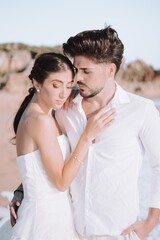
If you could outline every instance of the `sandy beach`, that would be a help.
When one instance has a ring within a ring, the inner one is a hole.
[[[3,191],[13,191],[20,182],[20,179],[18,170],[15,158],[16,156],[16,152],[15,145],[12,144],[11,140],[14,136],[14,134],[12,128],[12,124],[15,112],[17,111],[17,108],[21,101],[22,97],[14,93],[9,93],[1,91],[0,92],[0,113],[1,117],[0,124],[0,192]],[[0,195],[0,206],[6,206],[7,202],[7,201],[4,197],[3,199]]]

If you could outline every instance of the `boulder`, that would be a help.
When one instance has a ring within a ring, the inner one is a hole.
[[[154,69],[150,66],[145,64],[144,62],[140,60],[137,60],[129,64],[128,65],[125,71],[124,75],[124,79],[130,82],[136,81],[138,82],[142,82],[153,81],[155,73],[154,74]]]
[[[10,72],[20,72],[24,71],[29,64],[31,60],[31,53],[29,51],[25,50],[14,50],[16,51],[11,51],[10,54],[11,59],[10,64]]]
[[[10,68],[10,54],[8,52],[4,51],[0,51],[0,73],[1,75],[9,72]]]

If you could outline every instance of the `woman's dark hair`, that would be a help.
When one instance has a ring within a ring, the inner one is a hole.
[[[121,41],[118,36],[118,34],[114,29],[109,26],[105,28],[100,30],[90,30],[81,32],[74,36],[69,38],[67,42],[63,44],[63,50],[64,54],[74,58],[76,56],[83,56],[87,57],[91,59],[97,63],[114,63],[116,66],[116,72],[118,72],[123,57],[124,47],[123,43]]]
[[[59,53],[49,52],[50,53],[45,53],[41,54],[36,57],[34,65],[29,76],[29,78],[33,83],[33,79],[37,81],[39,84],[43,84],[45,80],[48,76],[51,73],[63,71],[65,71],[68,69],[70,69],[72,73],[73,77],[74,77],[75,74],[73,66],[70,60],[65,56]],[[17,133],[17,130],[21,117],[36,91],[35,87],[33,87],[29,89],[29,93],[25,98],[20,106],[20,107],[17,112],[14,119],[13,126],[15,134]]]

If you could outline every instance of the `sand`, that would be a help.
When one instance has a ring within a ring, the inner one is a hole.
[[[14,136],[13,130],[12,127],[13,119],[19,105],[22,99],[22,96],[20,96],[15,93],[8,93],[4,91],[0,91],[0,192],[3,191],[13,191],[20,182],[20,179],[18,170],[15,158],[16,158],[16,152],[15,145],[11,144],[11,140]],[[5,198],[0,197],[0,206],[4,206],[7,202]]]

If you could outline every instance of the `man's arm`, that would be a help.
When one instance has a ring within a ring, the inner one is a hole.
[[[159,145],[160,139],[160,118],[158,110],[157,110],[152,102],[153,101],[149,101],[144,112],[144,119],[140,133],[140,138],[149,159],[151,163],[152,173],[152,178],[150,194],[150,198],[149,209],[147,218],[143,221],[140,221],[135,223],[126,229],[124,230],[122,234],[125,235],[132,231],[135,231],[140,238],[140,239],[144,239],[153,229],[158,223],[158,222],[160,215],[160,149]]]
[[[151,229],[152,230],[158,223],[160,215],[160,209],[154,208],[150,208],[149,211],[148,216],[146,220],[148,223],[148,225]]]
[[[10,221],[12,226],[14,226],[16,223],[17,217],[17,213],[19,206],[20,206],[23,199],[23,186],[22,183],[14,192],[14,194],[13,198],[10,203],[9,205],[10,209]]]

